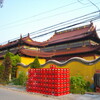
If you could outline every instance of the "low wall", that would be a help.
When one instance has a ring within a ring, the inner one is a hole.
[[[51,65],[54,65],[58,68],[69,68],[70,70],[70,76],[81,75],[85,78],[84,79],[90,82],[91,82],[91,85],[93,83],[93,79],[94,73],[97,71],[95,70],[100,70],[100,57],[94,60],[90,61],[88,61],[84,59],[78,57],[74,57],[64,62],[59,62],[55,60],[50,60],[45,63],[46,64],[41,65],[41,68],[50,68]],[[27,69],[28,70],[29,69],[29,65],[18,64],[21,66],[19,67],[23,69],[21,70]]]

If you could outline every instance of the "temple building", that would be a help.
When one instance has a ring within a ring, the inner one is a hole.
[[[28,36],[24,37],[21,36],[20,39],[13,41],[6,43],[8,44],[0,45],[0,59],[2,60],[4,55],[8,49],[11,53],[18,54],[23,58],[23,63],[28,64],[27,62],[31,59],[37,56],[42,60],[43,60],[41,64],[45,63],[48,60],[52,60],[50,59],[61,61],[61,62],[64,61],[68,60],[70,58],[75,57],[79,57],[83,58],[87,60],[93,60],[99,57],[100,53],[100,40],[97,34],[96,29],[93,25],[93,23],[91,23],[89,24],[84,26],[73,28],[74,29],[63,30],[59,32],[55,32],[55,33],[49,40],[42,42],[37,42],[31,39],[30,35],[28,33]],[[27,61],[26,60],[27,58]]]

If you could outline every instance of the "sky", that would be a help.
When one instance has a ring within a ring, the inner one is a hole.
[[[0,44],[2,44],[9,40],[13,39],[17,37],[20,37],[20,35],[25,35],[29,33],[33,33],[33,32],[50,26],[66,21],[83,15],[99,10],[100,6],[100,0],[90,0],[93,2],[91,3],[89,0],[4,0],[2,9],[1,7],[0,10]],[[97,29],[99,29],[100,27],[100,19],[93,22]],[[41,41],[43,41],[47,39],[49,37],[43,37],[45,38],[40,38]],[[98,34],[100,37],[100,33],[98,30]],[[94,6],[92,3],[93,3],[97,6]],[[99,13],[98,14],[99,16]]]

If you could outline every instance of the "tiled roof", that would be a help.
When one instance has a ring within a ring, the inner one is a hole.
[[[94,46],[90,46],[82,47],[74,48],[64,51],[55,52],[55,55],[67,55],[74,54],[85,53],[94,51],[98,51],[100,49],[100,45],[96,45]]]
[[[75,40],[82,39],[80,40],[85,39],[86,39],[86,37],[94,39],[96,41],[100,41],[100,39],[99,39],[95,30],[95,28],[92,23],[91,24],[84,26],[68,30],[55,33],[51,38],[46,41],[42,42],[38,42],[33,40],[28,36],[23,38],[21,38],[18,40],[10,42],[4,45],[0,45],[0,49],[3,48],[5,48],[13,46],[19,43],[20,44],[19,42],[22,42],[26,44],[31,46],[35,46],[39,47],[46,46],[59,43],[66,42],[77,41]]]
[[[61,51],[56,51],[50,52],[38,51],[40,50],[37,51],[29,49],[22,48],[18,50],[17,49],[10,51],[15,54],[19,53],[19,54],[27,56],[34,57],[36,56],[45,58],[50,57],[48,58],[56,56],[60,55],[58,56],[63,55],[67,55],[76,54],[83,53],[87,53],[95,51],[95,54],[97,50],[98,52],[100,48],[100,45],[96,45],[94,46],[90,46],[82,47],[72,48]],[[0,53],[0,58],[2,58],[5,53]]]
[[[18,52],[21,54],[28,56],[35,57],[35,56],[42,57],[52,57],[53,56],[53,52],[50,53],[41,51],[36,51],[28,49],[22,49]]]
[[[7,48],[15,45],[18,44],[18,40],[10,42],[6,43],[8,44],[0,45],[0,49]]]
[[[100,41],[100,39],[99,39],[95,30],[95,28],[92,23],[91,24],[84,26],[76,28],[75,28],[68,30],[55,33],[51,38],[46,41],[42,42],[37,42],[33,40],[29,37],[26,37],[22,39],[24,42],[30,45],[35,46],[45,46],[58,43],[63,42],[69,42],[74,40],[75,41],[79,39],[83,39],[84,38],[85,40],[86,37],[90,38],[90,37],[94,39],[94,37],[96,41]]]
[[[18,49],[13,50],[9,51],[13,53],[13,54],[17,54],[18,53]],[[6,53],[7,52],[1,52],[0,54],[0,58],[3,58]]]
[[[42,42],[38,42],[33,40],[28,36],[21,39],[21,40],[25,43],[31,46],[40,46],[38,45]]]
[[[53,44],[61,42],[66,42],[75,40],[84,38],[90,36],[91,34],[94,35],[94,33],[97,39],[97,36],[95,31],[93,34],[93,32],[95,29],[93,25],[91,24],[89,24],[89,25],[76,28],[65,31],[59,32],[57,33],[52,37],[48,40],[48,44]],[[95,38],[95,37],[94,36],[94,38]]]
[[[81,47],[69,49],[67,51],[67,49],[63,51],[56,51],[50,52],[36,51],[28,49],[24,49],[24,48],[20,50],[20,53],[27,56],[32,56],[32,57],[36,56],[41,57],[51,57],[61,55],[65,55],[74,54],[85,53],[94,51],[98,51],[100,49],[100,45],[94,45],[96,46],[91,46]]]

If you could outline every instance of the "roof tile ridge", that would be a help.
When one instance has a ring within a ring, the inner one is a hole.
[[[91,21],[91,24],[89,25],[91,25],[89,30],[87,31],[89,32],[93,32],[94,30],[95,34],[95,35],[97,38],[98,39],[100,40],[100,39],[97,33],[96,28],[96,24],[95,27]]]
[[[35,42],[36,43],[42,43],[34,40],[29,36],[26,37],[32,41],[30,42],[34,42],[33,43]]]
[[[92,32],[91,31],[95,30],[95,28],[92,22],[90,24],[90,29],[89,27],[88,32]]]
[[[56,35],[57,35],[56,32],[47,40],[43,42],[48,42],[49,41]]]
[[[90,26],[92,24],[87,24],[89,25],[85,25],[73,28],[63,31],[58,32],[55,34],[58,34],[68,32],[76,31],[82,29],[83,29]]]

